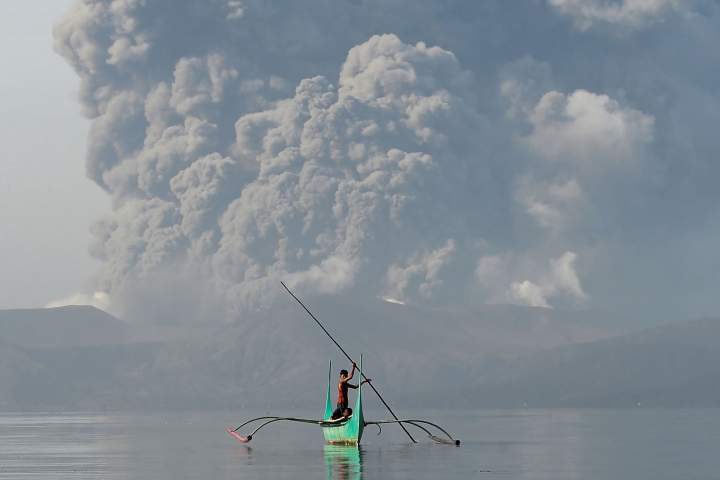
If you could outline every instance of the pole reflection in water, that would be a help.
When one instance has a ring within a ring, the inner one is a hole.
[[[327,480],[359,480],[363,478],[362,467],[362,449],[358,446],[324,445],[324,457],[327,475]]]

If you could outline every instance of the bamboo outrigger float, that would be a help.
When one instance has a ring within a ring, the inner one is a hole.
[[[348,418],[332,419],[333,408],[332,401],[332,364],[330,364],[323,417],[319,420],[290,417],[283,417],[267,416],[254,418],[233,429],[228,428],[227,432],[243,444],[251,441],[256,433],[269,424],[285,421],[318,425],[322,427],[324,437],[327,444],[336,445],[359,445],[366,425],[374,425],[378,427],[378,436],[382,430],[382,425],[394,423],[400,425],[412,442],[417,443],[406,427],[406,425],[415,427],[427,434],[430,439],[437,443],[460,446],[460,440],[455,439],[443,428],[426,420],[412,419],[399,419],[385,401],[372,383],[367,382],[372,389],[394,418],[393,420],[373,421],[365,421],[362,402],[362,382],[359,382],[355,404],[352,414]],[[288,292],[305,310],[322,329],[348,359],[352,362],[352,359],[317,319],[293,293],[281,282],[283,286]],[[241,428],[261,422],[258,426],[247,435],[239,434]],[[368,380],[363,371],[361,355],[359,367],[360,378]],[[431,428],[436,429],[438,436],[432,432]]]

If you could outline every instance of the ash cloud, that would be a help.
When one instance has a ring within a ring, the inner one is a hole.
[[[717,64],[717,54],[704,47],[720,39],[718,7],[703,2],[558,0],[532,2],[334,1],[259,1],[82,0],[55,26],[55,48],[79,74],[82,110],[92,120],[87,157],[87,175],[113,197],[113,210],[93,226],[92,254],[103,260],[96,287],[132,311],[158,297],[158,279],[187,278],[174,284],[174,294],[201,295],[215,302],[186,315],[229,317],[273,303],[280,278],[306,293],[359,292],[406,302],[442,303],[509,302],[546,306],[599,304],[628,309],[616,299],[619,288],[635,288],[640,295],[656,289],[658,306],[671,284],[656,282],[658,268],[639,271],[680,251],[693,264],[700,257],[718,258],[713,250],[693,251],[681,248],[706,234],[707,225],[719,225],[714,176],[720,173],[712,154],[718,102],[717,74],[703,65]],[[637,245],[656,244],[639,255]],[[631,32],[619,36],[607,25]],[[184,315],[168,306],[168,316]],[[682,227],[682,239],[669,225]],[[667,55],[669,41],[677,55]]]

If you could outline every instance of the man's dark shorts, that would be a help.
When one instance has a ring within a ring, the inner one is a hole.
[[[347,407],[346,405],[338,404],[336,409],[332,412],[331,419],[337,419],[341,417],[342,417],[344,412]]]

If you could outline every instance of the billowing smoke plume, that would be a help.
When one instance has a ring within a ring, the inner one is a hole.
[[[621,230],[625,217],[617,208],[618,199],[652,188],[642,183],[643,172],[656,167],[657,113],[665,110],[637,92],[617,89],[613,79],[596,92],[597,84],[564,78],[552,54],[511,49],[512,38],[498,52],[490,43],[501,35],[493,22],[537,18],[538,31],[566,16],[574,18],[565,31],[585,30],[598,20],[641,28],[645,19],[678,9],[677,2],[626,2],[610,8],[591,0],[530,2],[521,14],[514,2],[458,2],[454,7],[431,1],[377,0],[247,1],[81,0],[55,28],[56,48],[80,75],[82,106],[91,120],[86,172],[113,197],[113,211],[93,227],[93,254],[104,261],[97,288],[129,303],[146,300],[162,285],[172,285],[178,296],[211,299],[228,312],[259,308],[273,302],[281,278],[304,292],[331,293],[352,290],[405,302],[492,301],[548,306],[559,303],[582,304],[593,297],[580,280],[611,247],[596,240],[596,232]]]

